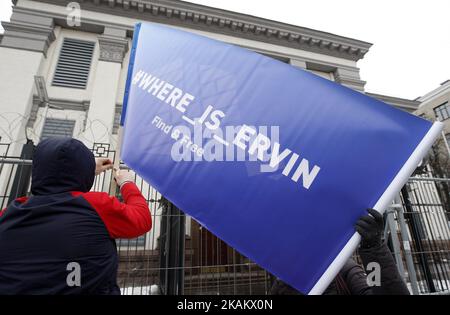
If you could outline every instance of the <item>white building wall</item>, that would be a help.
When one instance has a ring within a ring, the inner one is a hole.
[[[0,93],[1,97],[0,108],[0,113],[2,121],[0,129],[0,135],[2,142],[25,143],[25,128],[26,122],[23,118],[29,115],[31,108],[31,101],[34,90],[34,74],[38,73],[44,58],[42,53],[15,49],[0,47],[0,78]],[[9,154],[18,155],[20,151],[20,146],[14,146]]]
[[[9,144],[7,155],[12,156],[19,156],[23,145],[26,141],[26,133],[25,135],[26,121],[24,118],[28,116],[31,109],[31,101],[33,93],[34,83],[34,78],[33,74],[38,72],[43,59],[43,54],[36,52],[32,52],[0,47],[0,80],[0,94],[1,98],[0,109],[0,137],[1,143]],[[9,165],[3,165],[0,175],[0,191],[5,191],[10,181],[10,176],[13,166]],[[3,197],[0,201],[4,205]]]
[[[344,66],[353,67],[357,68],[356,61],[346,59],[317,53],[306,51],[288,47],[281,47],[277,45],[226,35],[174,26],[170,26],[194,33],[240,46],[261,52],[268,53],[275,55],[281,55],[290,58],[297,58],[301,60],[314,60],[318,62],[338,64]],[[82,10],[82,21],[97,21],[101,23],[109,24],[113,23],[118,26],[129,28],[133,27],[139,20],[131,18],[120,16],[90,11]],[[57,15],[66,16],[67,12],[64,7],[60,6],[27,0],[19,0],[17,5],[27,8],[36,9],[52,13]]]

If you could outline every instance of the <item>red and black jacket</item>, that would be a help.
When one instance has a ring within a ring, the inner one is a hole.
[[[89,192],[93,182],[95,167],[95,162],[91,152],[80,142],[73,139],[46,139],[38,145],[33,161],[32,194],[30,198],[19,198],[0,213],[0,294],[121,294],[116,282],[118,262],[115,238],[135,238],[151,230],[151,215],[146,201],[134,183],[126,183],[120,188],[124,203],[104,192]],[[67,280],[73,271],[71,263],[77,263],[80,271],[80,287]]]

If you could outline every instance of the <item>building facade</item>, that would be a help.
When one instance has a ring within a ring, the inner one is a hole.
[[[110,143],[114,149],[117,144],[117,124],[121,108],[134,23],[141,21],[148,21],[166,24],[247,48],[273,57],[363,92],[365,82],[360,79],[357,61],[363,57],[371,45],[365,42],[318,31],[179,1],[95,1],[82,1],[79,8],[67,6],[71,1],[41,1],[19,0],[14,2],[13,13],[10,22],[2,22],[5,30],[0,46],[0,55],[5,62],[1,63],[0,91],[3,96],[0,112],[8,112],[7,120],[21,120],[1,135],[6,140],[23,142],[27,136],[36,141],[53,133],[70,133],[90,146],[95,142]],[[41,88],[35,81],[36,76],[41,78]],[[61,130],[55,130],[57,125],[62,125]],[[41,98],[45,93],[49,101]],[[79,13],[79,24],[75,16]]]
[[[93,150],[96,156],[107,156],[114,159],[118,143],[117,136],[134,26],[136,22],[145,21],[164,24],[236,45],[277,59],[364,93],[365,82],[361,79],[357,63],[368,51],[372,44],[363,41],[229,11],[173,0],[84,0],[77,3],[67,0],[12,0],[13,10],[10,22],[2,22],[5,32],[0,38],[0,126],[0,156],[23,156],[23,145],[30,141],[36,144],[46,137],[58,135],[77,137]],[[268,274],[204,229],[196,222],[169,208],[165,207],[159,194],[138,177],[137,182],[153,211],[154,228],[146,236],[133,240],[119,240],[118,245],[121,255],[119,282],[125,293],[150,293],[150,285],[169,281],[178,275],[171,273],[164,262],[174,259],[166,250],[171,243],[169,229],[176,225],[179,243],[172,243],[183,248],[184,293],[267,293]],[[421,102],[368,93],[368,95],[377,98],[405,111],[414,112]],[[2,206],[7,202],[13,170],[2,167],[0,174],[0,202]],[[98,177],[94,185],[95,190],[109,191],[112,177],[109,172]],[[258,285],[248,287],[247,281]],[[181,221],[167,221],[174,217]]]
[[[432,121],[441,121],[444,125],[441,139],[438,140],[433,150],[434,157],[437,161],[432,161],[432,164],[435,164],[435,171],[440,176],[450,177],[450,80],[447,80],[439,85],[440,86],[425,95],[416,99],[420,102],[419,108],[414,112],[415,114]]]

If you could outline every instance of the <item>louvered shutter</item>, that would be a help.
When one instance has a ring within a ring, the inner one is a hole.
[[[75,120],[67,120],[61,119],[47,118],[44,124],[41,136],[41,140],[51,137],[72,137],[74,129],[75,124]]]
[[[87,84],[93,54],[95,46],[95,42],[84,41],[75,39],[65,38],[62,46],[54,75],[52,85],[55,86],[85,89]]]

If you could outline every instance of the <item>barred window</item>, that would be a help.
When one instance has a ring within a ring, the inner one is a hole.
[[[41,140],[51,137],[72,137],[75,125],[75,121],[73,120],[56,119],[52,118],[46,118],[41,135]]]
[[[95,42],[84,41],[75,39],[65,38],[61,49],[55,72],[52,83],[53,86],[56,86],[74,88],[85,89],[86,87],[89,75],[92,58],[95,46]]]
[[[435,114],[439,121],[443,121],[449,118],[450,118],[450,104],[447,102],[444,103],[435,108],[434,109]]]

